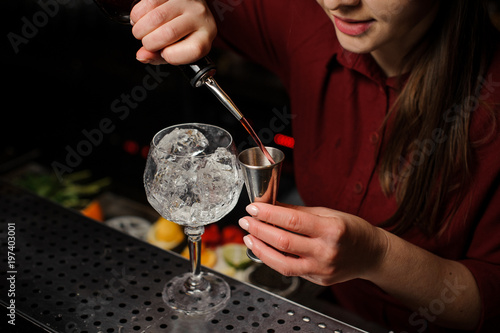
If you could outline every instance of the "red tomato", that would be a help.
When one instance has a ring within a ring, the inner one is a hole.
[[[217,224],[211,224],[207,226],[206,225],[204,234],[202,236],[202,242],[208,247],[215,247],[219,245],[220,245],[221,239],[221,234],[219,228]]]
[[[243,230],[237,226],[233,225],[230,225],[225,227],[222,231],[222,242],[223,244],[234,243],[238,243],[243,244],[243,238],[245,234]]]

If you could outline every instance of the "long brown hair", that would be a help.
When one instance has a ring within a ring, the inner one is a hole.
[[[478,79],[485,72],[493,52],[493,28],[489,20],[486,0],[442,0],[437,18],[421,43],[407,55],[405,63],[411,68],[411,72],[394,106],[388,114],[384,125],[389,136],[381,156],[379,177],[384,192],[389,195],[395,195],[399,210],[383,225],[396,234],[402,234],[414,227],[418,227],[429,236],[439,234],[446,228],[466,194],[473,166],[472,151],[473,147],[469,137],[470,115],[477,105],[478,90],[482,86]]]

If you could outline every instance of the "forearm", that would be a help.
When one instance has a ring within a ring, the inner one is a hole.
[[[470,271],[461,263],[441,258],[408,242],[390,233],[383,231],[387,237],[387,250],[384,257],[376,269],[365,277],[415,311],[408,321],[415,321],[422,317],[433,323],[451,328],[472,329],[476,328],[480,318],[481,304],[478,288],[474,278]]]

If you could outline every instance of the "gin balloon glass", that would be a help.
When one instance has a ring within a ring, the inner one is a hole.
[[[147,160],[144,175],[144,183],[148,201],[161,216],[183,226],[188,239],[191,272],[177,276],[166,283],[163,292],[163,300],[172,308],[190,315],[204,315],[216,312],[223,308],[230,298],[229,284],[220,277],[208,272],[202,272],[200,268],[201,240],[205,225],[218,221],[231,211],[237,203],[243,184],[243,180],[236,154],[236,149],[231,136],[226,130],[212,125],[191,123],[171,126],[160,131],[153,138]]]

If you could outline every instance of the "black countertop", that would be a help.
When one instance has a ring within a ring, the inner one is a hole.
[[[87,332],[292,332],[365,332],[360,329],[248,284],[223,276],[231,288],[231,299],[226,308],[208,318],[188,316],[171,309],[163,302],[161,292],[165,283],[174,276],[189,271],[189,262],[173,252],[165,251],[87,218],[76,212],[65,208],[5,183],[0,183],[0,235],[2,254],[0,301],[7,313],[14,314],[16,326],[8,325],[8,332],[33,332],[37,329],[41,331],[82,333]],[[3,321],[8,322],[11,318],[5,315]]]

